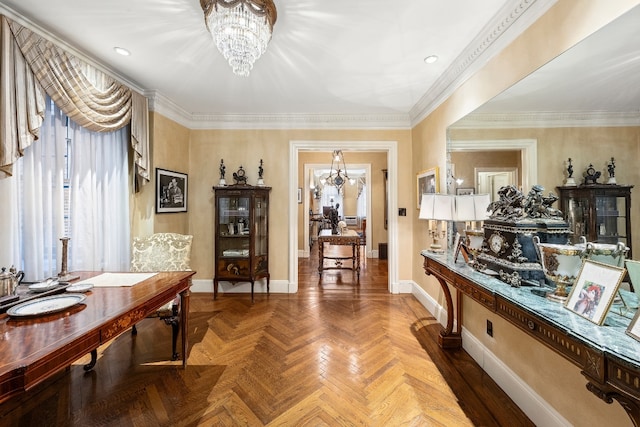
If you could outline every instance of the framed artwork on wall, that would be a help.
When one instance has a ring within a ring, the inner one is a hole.
[[[624,277],[626,269],[590,260],[585,260],[582,266],[579,274],[565,303],[566,308],[583,317],[599,325],[603,323],[607,313],[618,289]]]
[[[166,213],[187,212],[187,205],[188,175],[183,173],[157,168],[156,169],[156,213]]]
[[[456,190],[456,194],[459,195],[471,195],[475,194],[475,189],[473,188],[457,188]]]
[[[427,193],[439,193],[439,182],[438,167],[433,167],[422,171],[417,174],[417,209],[420,209],[422,197],[422,194]]]

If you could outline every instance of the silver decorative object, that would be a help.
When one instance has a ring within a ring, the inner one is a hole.
[[[80,278],[76,275],[71,275],[67,270],[68,248],[68,242],[71,238],[65,237],[59,239],[62,243],[61,270],[58,275],[58,281],[70,281],[75,280]]]

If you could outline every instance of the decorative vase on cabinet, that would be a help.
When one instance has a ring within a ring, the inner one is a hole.
[[[234,285],[241,282],[251,282],[251,299],[254,300],[254,285],[257,280],[266,279],[267,293],[269,293],[269,283],[270,279],[269,264],[268,220],[270,187],[241,185],[214,186],[215,200],[214,265],[214,299],[217,299],[219,282],[223,281],[230,282]]]
[[[630,204],[631,190],[634,186],[603,184],[588,185],[556,187],[560,194],[560,209],[569,225],[571,232],[570,238],[572,243],[579,243],[580,236],[584,236],[589,242],[613,244],[620,242],[630,248],[626,258],[631,258],[631,248],[632,244],[631,233]]]

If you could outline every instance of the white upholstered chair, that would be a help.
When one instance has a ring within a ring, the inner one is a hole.
[[[131,272],[137,272],[190,271],[190,265],[191,247],[193,236],[173,233],[156,233],[147,237],[134,237],[132,249]],[[159,309],[149,317],[159,318],[172,327],[172,360],[177,360],[179,356],[176,349],[180,315],[180,297],[176,296],[174,300]],[[137,332],[135,324],[132,329],[134,336]]]

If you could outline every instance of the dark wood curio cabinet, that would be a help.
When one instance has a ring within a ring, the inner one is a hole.
[[[269,293],[269,234],[268,230],[269,214],[269,194],[272,187],[239,185],[214,186],[215,199],[214,264],[214,299],[217,298],[219,281],[226,281],[235,284],[242,282],[251,282],[251,299],[254,297],[254,285],[256,280],[265,279]]]
[[[630,248],[627,258],[631,258],[632,250],[630,208],[632,186],[603,184],[594,184],[592,185],[569,186],[557,187],[560,197],[560,209],[569,225],[571,232],[571,243],[577,243],[581,235],[591,242],[614,244],[621,242]]]

